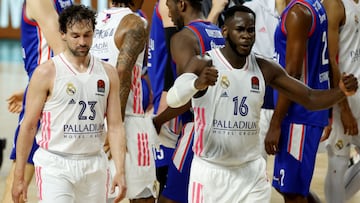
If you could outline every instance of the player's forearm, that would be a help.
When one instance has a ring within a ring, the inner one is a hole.
[[[279,94],[277,103],[275,108],[274,111],[271,121],[271,125],[273,125],[280,126],[287,113],[290,106],[292,102],[287,98],[284,96],[280,94]]]
[[[309,92],[309,100],[304,103],[305,108],[309,109],[310,110],[316,110],[327,109],[331,107],[335,104],[340,102],[347,97],[345,95],[343,92],[340,88],[333,88],[335,89],[325,90],[317,90],[311,89]]]
[[[117,130],[108,131],[109,141],[112,158],[114,161],[116,169],[117,172],[123,174],[121,173],[125,173],[125,165],[126,145],[126,140],[125,131],[124,127],[122,127]]]
[[[15,173],[14,175],[19,178],[22,179],[24,178],[25,168],[30,152],[32,145],[33,144],[35,135],[37,131],[37,125],[31,127],[23,123],[21,126],[16,145],[16,158]]]

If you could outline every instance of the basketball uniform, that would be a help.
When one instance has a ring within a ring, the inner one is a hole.
[[[33,20],[28,18],[26,14],[26,0],[25,0],[23,4],[22,12],[21,25],[21,40],[23,56],[24,66],[30,81],[30,79],[33,73],[37,66],[44,62],[48,60],[52,57],[52,52],[46,41],[46,40],[38,24]],[[15,160],[16,158],[16,143],[21,123],[24,116],[26,100],[27,87],[24,94],[23,102],[22,105],[23,107],[19,115],[18,125],[15,132],[14,141],[13,147],[10,155],[10,159]],[[73,4],[73,0],[51,0],[54,4],[55,10],[59,13],[66,7]],[[33,164],[32,158],[34,153],[38,147],[35,141],[34,142],[30,154],[28,158],[27,162]]]
[[[138,57],[132,72],[131,87],[126,106],[124,123],[127,137],[127,144],[126,163],[125,168],[126,172],[127,192],[126,197],[129,199],[145,198],[151,196],[157,197],[157,184],[155,172],[155,165],[153,155],[151,150],[154,144],[154,139],[156,132],[153,126],[151,118],[145,115],[142,103],[142,93],[141,74],[144,58],[144,50]],[[119,52],[115,44],[114,35],[120,21],[127,15],[134,14],[129,8],[115,8],[115,7],[98,13],[97,22],[94,35],[94,42],[91,51],[94,55],[109,63],[115,67],[116,65]],[[146,20],[142,18],[146,24]]]
[[[87,71],[83,73],[79,73],[66,58],[63,54],[59,54],[52,59],[54,63],[56,72],[51,98],[46,101],[43,108],[40,129],[36,135],[36,141],[39,147],[34,156],[35,171],[39,197],[42,202],[105,202],[107,193],[108,169],[107,158],[103,150],[105,138],[104,129],[104,122],[107,106],[107,102],[110,86],[109,78],[101,63],[101,61],[92,56],[91,57]],[[77,189],[74,191],[75,184]]]
[[[194,109],[194,127],[195,131],[193,149],[194,153],[194,157],[191,168],[191,172],[189,186],[189,202],[204,202],[208,203],[223,202],[269,202],[271,191],[269,182],[266,175],[266,167],[265,160],[262,158],[259,139],[259,128],[258,124],[265,91],[265,82],[261,70],[257,64],[255,55],[251,54],[246,58],[246,62],[241,69],[233,68],[223,55],[219,49],[215,49],[208,52],[213,62],[214,67],[218,70],[218,80],[214,86],[209,86],[204,95],[198,98],[192,98],[192,105]]]
[[[187,198],[189,189],[189,181],[191,162],[193,158],[193,150],[192,152],[194,129],[193,116],[192,112],[189,111],[179,117],[183,126],[181,135],[178,139],[174,153],[172,157],[173,162],[169,166],[167,183],[166,184],[162,195],[170,199],[174,200],[178,202],[184,203],[189,202]],[[220,29],[215,25],[207,21],[199,20],[193,20],[182,29],[189,29],[194,34],[197,39],[200,50],[200,55],[204,55],[206,51],[216,48],[222,47],[225,45],[225,41],[223,37]]]
[[[323,128],[327,125],[329,112],[328,110],[314,111],[309,111],[302,106],[293,102],[290,106],[287,114],[283,120],[281,128],[281,134],[279,142],[279,152],[275,155],[273,185],[280,193],[293,193],[308,196],[310,184],[312,177],[315,164],[316,155]],[[315,89],[329,89],[329,65],[327,45],[327,20],[326,13],[320,1],[316,0],[295,0],[290,2],[283,12],[281,16],[280,22],[275,32],[275,49],[278,62],[285,68],[287,33],[285,22],[289,10],[295,5],[301,5],[307,9],[311,14],[313,22],[309,31],[306,49],[306,54],[303,60],[302,74],[300,80],[309,87]],[[275,101],[277,101],[278,92],[274,90]]]

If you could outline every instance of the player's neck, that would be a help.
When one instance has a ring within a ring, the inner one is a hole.
[[[86,72],[88,68],[90,61],[90,54],[88,54],[85,56],[75,56],[71,53],[68,52],[70,51],[65,51],[64,54],[65,57],[71,64],[79,73]]]
[[[194,11],[190,13],[185,15],[184,20],[184,24],[187,25],[191,22],[197,20],[205,20],[205,19],[204,15],[200,12],[196,12]]]

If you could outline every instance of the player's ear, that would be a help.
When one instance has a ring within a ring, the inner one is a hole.
[[[179,5],[178,3],[179,7],[179,11],[183,11],[186,10],[186,6],[187,6],[184,0],[179,0]]]
[[[223,25],[222,28],[222,34],[224,38],[227,38],[228,33],[228,29],[226,25]]]

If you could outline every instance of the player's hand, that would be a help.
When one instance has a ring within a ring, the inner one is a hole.
[[[358,135],[358,126],[357,121],[352,113],[350,108],[342,108],[341,113],[341,121],[343,126],[344,132],[345,135],[354,136]]]
[[[213,67],[211,58],[209,56],[205,55],[206,56],[197,56],[193,57],[189,63],[190,66],[196,66],[196,72],[195,72],[198,76],[198,77],[195,81],[194,85],[196,89],[201,90],[205,90],[208,86],[212,86],[216,83],[218,76],[218,70]]]
[[[332,123],[328,122],[330,123],[324,128],[323,133],[321,137],[320,142],[322,142],[328,139],[332,130]]]
[[[115,203],[117,203],[123,200],[125,197],[127,190],[126,182],[125,173],[120,173],[116,172],[115,176],[114,176],[111,189],[111,193],[114,193],[115,191],[115,187],[119,188],[118,189],[118,194],[114,200]]]
[[[279,150],[279,141],[281,132],[281,128],[280,125],[271,124],[265,138],[264,143],[265,147],[265,151],[270,155],[275,155]]]
[[[20,179],[15,176],[14,179],[12,187],[12,198],[14,202],[15,203],[23,202],[27,202],[27,191],[28,187],[25,180],[24,179]]]
[[[21,91],[15,92],[8,98],[6,100],[8,103],[8,111],[12,113],[20,113],[22,109],[22,105],[24,96],[24,92],[23,90]]]
[[[358,81],[356,77],[352,74],[347,75],[344,73],[343,73],[339,82],[339,86],[342,91],[343,91],[346,96],[350,96],[354,95],[358,88]]]
[[[159,123],[157,118],[159,118],[155,116],[155,117],[152,118],[152,121],[155,129],[158,135],[160,134],[161,129],[162,125],[160,124]]]

